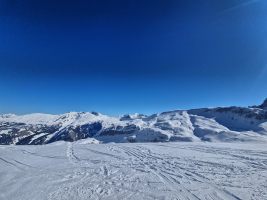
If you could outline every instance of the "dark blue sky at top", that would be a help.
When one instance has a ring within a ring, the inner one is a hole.
[[[0,113],[27,113],[34,112],[61,113],[71,111],[89,111],[93,110],[114,115],[133,112],[150,113],[168,110],[210,106],[244,105],[259,104],[267,95],[267,1],[261,0],[225,0],[221,1],[207,0],[155,0],[151,1],[123,0],[106,1],[100,0],[79,1],[39,0],[0,0]]]

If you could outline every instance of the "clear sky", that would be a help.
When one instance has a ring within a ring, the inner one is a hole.
[[[182,109],[211,106],[246,105],[259,104],[267,95],[267,0],[224,0],[220,1],[208,0],[112,0],[66,1],[52,0],[0,0],[0,113],[29,113],[33,112],[60,113],[71,111],[96,111],[113,115],[138,112],[147,114],[174,109]]]

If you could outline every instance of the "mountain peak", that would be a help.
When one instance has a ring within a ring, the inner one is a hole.
[[[267,97],[264,101],[259,107],[263,109],[267,109]]]
[[[101,142],[157,142],[180,141],[221,141],[225,142],[242,141],[267,141],[267,99],[260,105],[249,108],[245,107],[221,107],[186,110],[179,110],[159,113],[148,116],[136,113],[134,114],[128,114],[121,117],[113,117],[94,112],[70,112],[63,114],[54,115],[50,114],[35,113],[23,115],[11,115],[13,114],[0,115],[0,144],[46,144],[61,140],[68,141],[74,141],[87,138],[93,138]]]

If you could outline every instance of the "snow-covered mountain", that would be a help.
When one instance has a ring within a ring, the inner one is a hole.
[[[160,113],[149,116],[139,114],[129,115],[125,115],[121,117],[112,117],[93,112],[72,112],[60,115],[40,114],[16,115],[10,114],[0,115],[0,144],[46,144],[61,140],[68,141],[74,141],[82,139],[91,138],[86,140],[88,142],[151,142],[186,141],[206,141],[217,142],[221,141],[225,142],[240,141],[256,141],[267,142],[267,99],[260,106],[246,107],[228,107],[210,108],[187,110],[184,111],[180,110]]]

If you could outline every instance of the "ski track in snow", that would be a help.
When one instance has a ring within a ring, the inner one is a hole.
[[[267,199],[267,146],[263,144],[218,144],[202,143],[160,143],[108,144],[93,145],[65,142],[41,146],[0,146],[0,199],[21,200],[32,199],[51,200],[120,199],[174,199],[181,200],[185,199],[194,200],[232,200],[249,199],[262,200]]]

